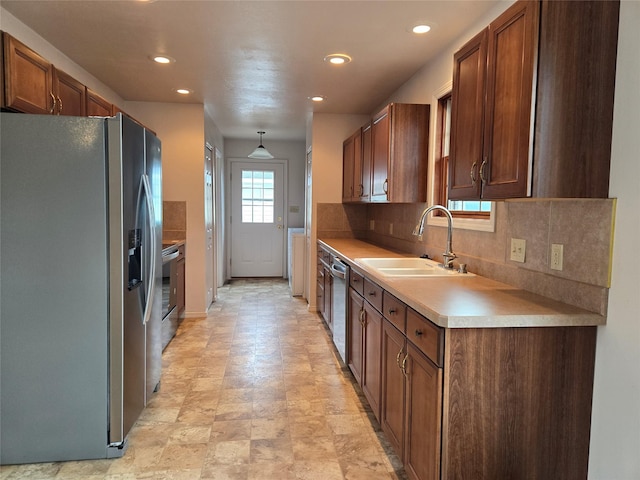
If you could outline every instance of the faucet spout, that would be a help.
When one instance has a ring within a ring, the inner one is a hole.
[[[439,205],[433,205],[433,206],[426,208],[422,213],[419,221],[413,231],[413,235],[418,236],[421,241],[424,230],[424,225],[427,215],[434,210],[440,210],[444,212],[447,218],[448,223],[447,242],[446,250],[443,254],[443,267],[450,269],[453,269],[453,260],[458,257],[452,250],[452,225],[453,221],[451,213],[446,207]]]

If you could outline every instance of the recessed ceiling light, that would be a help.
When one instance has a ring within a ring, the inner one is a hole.
[[[317,95],[313,96],[307,97],[311,100],[315,102],[321,102],[325,100],[327,98],[324,96],[320,95]]]
[[[344,64],[349,63],[352,59],[349,55],[336,53],[338,54],[331,54],[324,57],[324,61],[336,65],[340,65]]]
[[[423,34],[429,32],[432,28],[428,25],[424,24],[420,24],[413,27],[412,28],[412,32],[416,34]]]
[[[183,88],[179,88],[175,90],[176,92],[177,93],[183,95],[187,95],[192,93],[192,90]]]
[[[168,64],[176,62],[174,58],[165,55],[155,55],[151,56],[151,58],[154,62],[162,64]]]

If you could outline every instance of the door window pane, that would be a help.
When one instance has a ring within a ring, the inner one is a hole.
[[[242,223],[274,223],[274,200],[275,171],[242,170]]]

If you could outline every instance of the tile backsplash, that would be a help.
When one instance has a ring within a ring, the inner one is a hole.
[[[163,241],[167,242],[176,241],[181,241],[186,239],[187,222],[186,221],[187,216],[186,205],[186,201],[163,201]]]
[[[453,250],[458,256],[456,263],[466,263],[471,272],[601,314],[606,316],[615,212],[615,199],[525,199],[496,202],[496,220],[494,233],[459,229],[453,231]],[[401,252],[419,255],[424,253],[440,261],[446,244],[446,227],[426,225],[422,242],[411,234],[426,204],[370,204],[366,205],[318,204],[318,238],[358,238]],[[525,263],[510,261],[511,238],[524,239],[526,243]],[[550,269],[551,244],[563,244],[563,271]]]

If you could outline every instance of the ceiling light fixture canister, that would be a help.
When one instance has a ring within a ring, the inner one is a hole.
[[[349,55],[338,53],[334,53],[336,54],[331,54],[324,57],[324,61],[330,63],[334,65],[342,65],[348,63],[352,61],[352,59]]]
[[[265,134],[265,131],[260,131],[256,132],[260,135],[260,144],[252,153],[248,155],[248,158],[259,159],[274,159],[273,155],[263,146],[262,141],[262,135]]]

